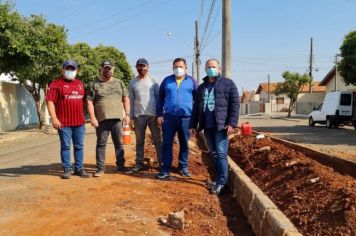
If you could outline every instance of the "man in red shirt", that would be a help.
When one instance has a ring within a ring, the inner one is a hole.
[[[61,176],[62,179],[69,179],[71,175],[70,146],[73,141],[75,166],[74,174],[84,178],[90,177],[90,175],[85,172],[83,165],[83,148],[85,129],[85,119],[83,109],[83,98],[85,94],[85,90],[82,82],[76,78],[78,70],[78,65],[73,60],[66,60],[63,65],[63,71],[62,75],[54,80],[50,85],[46,95],[47,106],[52,120],[52,126],[58,130],[61,148],[60,149],[61,160],[64,172]]]

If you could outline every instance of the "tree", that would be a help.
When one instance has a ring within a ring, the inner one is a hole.
[[[356,31],[352,31],[345,36],[342,46],[340,47],[342,59],[338,66],[338,68],[343,79],[346,85],[356,85]]]
[[[298,97],[298,94],[303,90],[303,86],[310,82],[310,78],[309,75],[305,74],[301,75],[298,73],[294,73],[287,71],[285,71],[282,75],[285,80],[284,82],[280,83],[278,83],[275,90],[275,94],[277,95],[284,94],[290,98],[290,102],[288,110],[288,114],[287,117],[291,117],[291,113],[296,102]]]
[[[12,10],[13,6],[8,3],[0,4],[0,72],[9,74],[23,86],[27,89],[34,99],[36,105],[40,129],[44,128],[44,98],[41,99],[41,92],[43,95],[49,82],[55,78],[60,72],[60,66],[64,59],[68,48],[66,33],[64,27],[49,23],[41,16],[37,16],[33,15],[27,18],[20,15]]]
[[[79,71],[78,76],[83,82],[86,86],[87,84],[98,76],[98,71],[100,63],[104,60],[110,60],[114,63],[116,68],[115,70],[114,77],[122,80],[127,86],[132,76],[133,78],[133,73],[128,63],[124,54],[117,49],[113,47],[109,47],[100,45],[92,49],[88,44],[84,43],[77,43],[69,47],[69,52],[70,58],[75,60],[79,65]]]

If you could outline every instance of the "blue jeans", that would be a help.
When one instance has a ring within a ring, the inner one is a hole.
[[[157,161],[160,165],[162,162],[162,146],[161,133],[156,121],[156,116],[144,115],[140,115],[142,116],[136,117],[134,119],[135,132],[136,140],[136,164],[141,165],[143,164],[144,158],[144,153],[145,137],[147,126],[149,127],[152,137],[152,141],[155,147],[157,156]]]
[[[213,158],[216,170],[217,175],[216,176],[216,183],[219,185],[224,185],[227,183],[228,179],[228,163],[227,159],[228,143],[227,129],[221,130],[219,130],[215,128],[210,128],[208,129],[204,129],[204,134],[210,151]]]
[[[111,133],[111,137],[114,144],[115,149],[116,163],[117,167],[123,167],[125,162],[124,156],[124,152],[122,136],[123,135],[122,124],[120,119],[108,119],[100,122],[98,127],[96,129],[97,140],[96,149],[96,154],[97,170],[104,170],[105,164],[105,155],[107,142],[109,134]]]
[[[170,173],[173,159],[173,154],[172,152],[174,137],[177,131],[178,132],[179,148],[179,152],[178,161],[180,170],[188,168],[189,164],[188,162],[189,154],[189,144],[188,144],[190,136],[189,129],[189,125],[190,117],[178,117],[168,114],[164,114],[164,120],[162,128],[163,141],[162,152],[162,159],[163,163],[162,170],[167,173]]]
[[[71,144],[73,141],[74,156],[75,164],[74,162],[75,168],[75,170],[81,170],[83,167],[83,149],[85,129],[85,125],[81,125],[83,126],[74,126],[64,127],[58,130],[58,132],[60,140],[60,146],[61,144],[60,152],[62,165],[64,170],[70,170],[71,168],[70,151]]]

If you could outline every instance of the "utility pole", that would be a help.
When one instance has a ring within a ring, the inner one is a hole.
[[[194,62],[192,62],[192,76],[194,79]]]
[[[198,23],[199,22],[195,21],[195,53],[195,58],[196,70],[196,74],[197,84],[199,84],[200,80],[200,50],[199,46],[198,29]]]
[[[223,0],[222,3],[222,75],[226,77],[231,79],[231,30],[231,1],[229,0]]]
[[[334,85],[335,87],[334,91],[337,91],[337,83],[338,75],[337,77],[338,73],[338,59],[340,55],[341,54],[336,54],[335,57],[335,62],[334,60],[335,66],[335,81]]]
[[[268,103],[270,103],[270,74],[268,74]]]
[[[312,93],[313,76],[312,74],[313,68],[313,39],[311,36],[310,47],[310,51],[309,66],[309,70],[310,82],[309,93]]]

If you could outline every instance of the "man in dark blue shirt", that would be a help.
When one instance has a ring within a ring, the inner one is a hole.
[[[227,183],[228,177],[228,164],[227,160],[228,142],[228,134],[232,132],[237,125],[239,112],[239,97],[236,85],[231,79],[225,78],[220,75],[220,68],[218,60],[214,59],[209,59],[206,63],[205,69],[207,74],[203,79],[204,82],[198,86],[196,98],[194,102],[192,114],[189,126],[191,134],[194,135],[201,130],[204,130],[204,134],[210,151],[213,157],[216,168],[216,180],[210,189],[211,193],[220,194]]]

